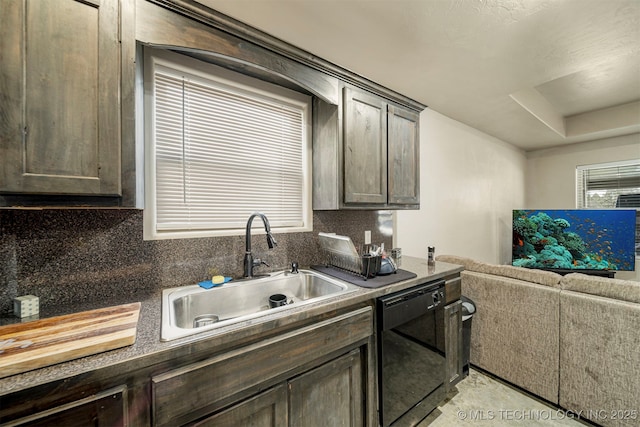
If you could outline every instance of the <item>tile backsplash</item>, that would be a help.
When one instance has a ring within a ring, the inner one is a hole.
[[[239,278],[242,274],[245,245],[244,236],[148,241],[143,240],[143,212],[138,210],[104,209],[54,209],[50,210],[0,210],[0,315],[9,315],[13,308],[12,300],[17,296],[31,294],[39,296],[41,308],[92,303],[97,307],[128,302],[141,298],[163,288],[192,284],[210,277],[215,268],[221,274]],[[303,267],[322,262],[317,232],[333,232],[350,236],[357,246],[363,243],[365,230],[372,230],[372,242],[384,242],[389,249],[392,244],[392,215],[390,211],[316,211],[314,215],[314,232],[273,234],[279,244],[274,250],[268,251],[265,236],[257,233],[251,237],[254,255],[268,262],[271,267],[257,267],[256,272],[274,271],[288,268],[292,261],[297,261]]]

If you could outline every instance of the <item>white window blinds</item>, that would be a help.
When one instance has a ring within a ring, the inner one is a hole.
[[[640,194],[640,159],[634,161],[582,166],[578,166],[576,179],[577,187],[577,208],[610,208],[615,207],[620,195],[636,194]]]
[[[310,112],[308,100],[287,99],[242,85],[229,85],[227,81],[205,78],[163,65],[155,65],[153,73],[153,130],[155,197],[155,232],[159,234],[184,230],[215,230],[232,232],[215,234],[243,234],[247,219],[252,212],[259,211],[267,215],[273,229],[303,229],[310,226],[310,208],[308,201],[308,130],[306,126]]]

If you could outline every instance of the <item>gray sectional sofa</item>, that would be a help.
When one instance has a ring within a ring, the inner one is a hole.
[[[575,273],[563,276],[550,272],[503,265],[493,265],[458,256],[440,255],[437,260],[464,266],[462,274],[462,294],[473,300],[478,308],[472,322],[470,363],[580,416],[603,426],[640,426],[640,282],[604,278]]]

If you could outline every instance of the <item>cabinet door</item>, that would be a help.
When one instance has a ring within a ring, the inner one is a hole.
[[[447,390],[459,382],[463,376],[463,357],[462,353],[463,349],[462,334],[462,302],[459,300],[444,307],[444,311],[445,323],[444,327],[445,341],[446,365],[446,379],[445,386]]]
[[[362,426],[365,402],[362,384],[362,367],[360,350],[357,349],[349,353],[300,376],[289,382],[290,425],[310,427],[319,426]]]
[[[408,110],[395,106],[389,106],[388,117],[388,154],[389,158],[388,167],[388,204],[419,205],[419,178],[420,161],[419,146],[419,115]]]
[[[286,385],[282,384],[236,405],[229,409],[207,418],[195,424],[194,427],[233,427],[240,426],[263,427],[272,427],[285,426],[288,424],[287,401],[287,392]]]
[[[129,425],[127,410],[126,387],[122,386],[105,391],[96,395],[38,413],[3,425],[8,426],[32,427],[43,426],[102,426],[106,427],[125,426]]]
[[[345,86],[344,91],[344,135],[343,139],[344,165],[344,204],[376,203],[384,205],[387,201],[387,104],[383,99]]]
[[[2,0],[0,7],[0,49],[2,56],[0,71],[0,192],[88,195],[118,195],[120,191],[120,154],[119,79],[120,71],[119,36],[119,0]]]

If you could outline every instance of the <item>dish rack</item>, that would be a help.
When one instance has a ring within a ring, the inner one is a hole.
[[[381,262],[381,256],[368,254],[360,255],[349,237],[330,233],[319,233],[319,238],[321,246],[325,259],[325,265],[349,272],[365,279],[375,277],[380,270]]]

